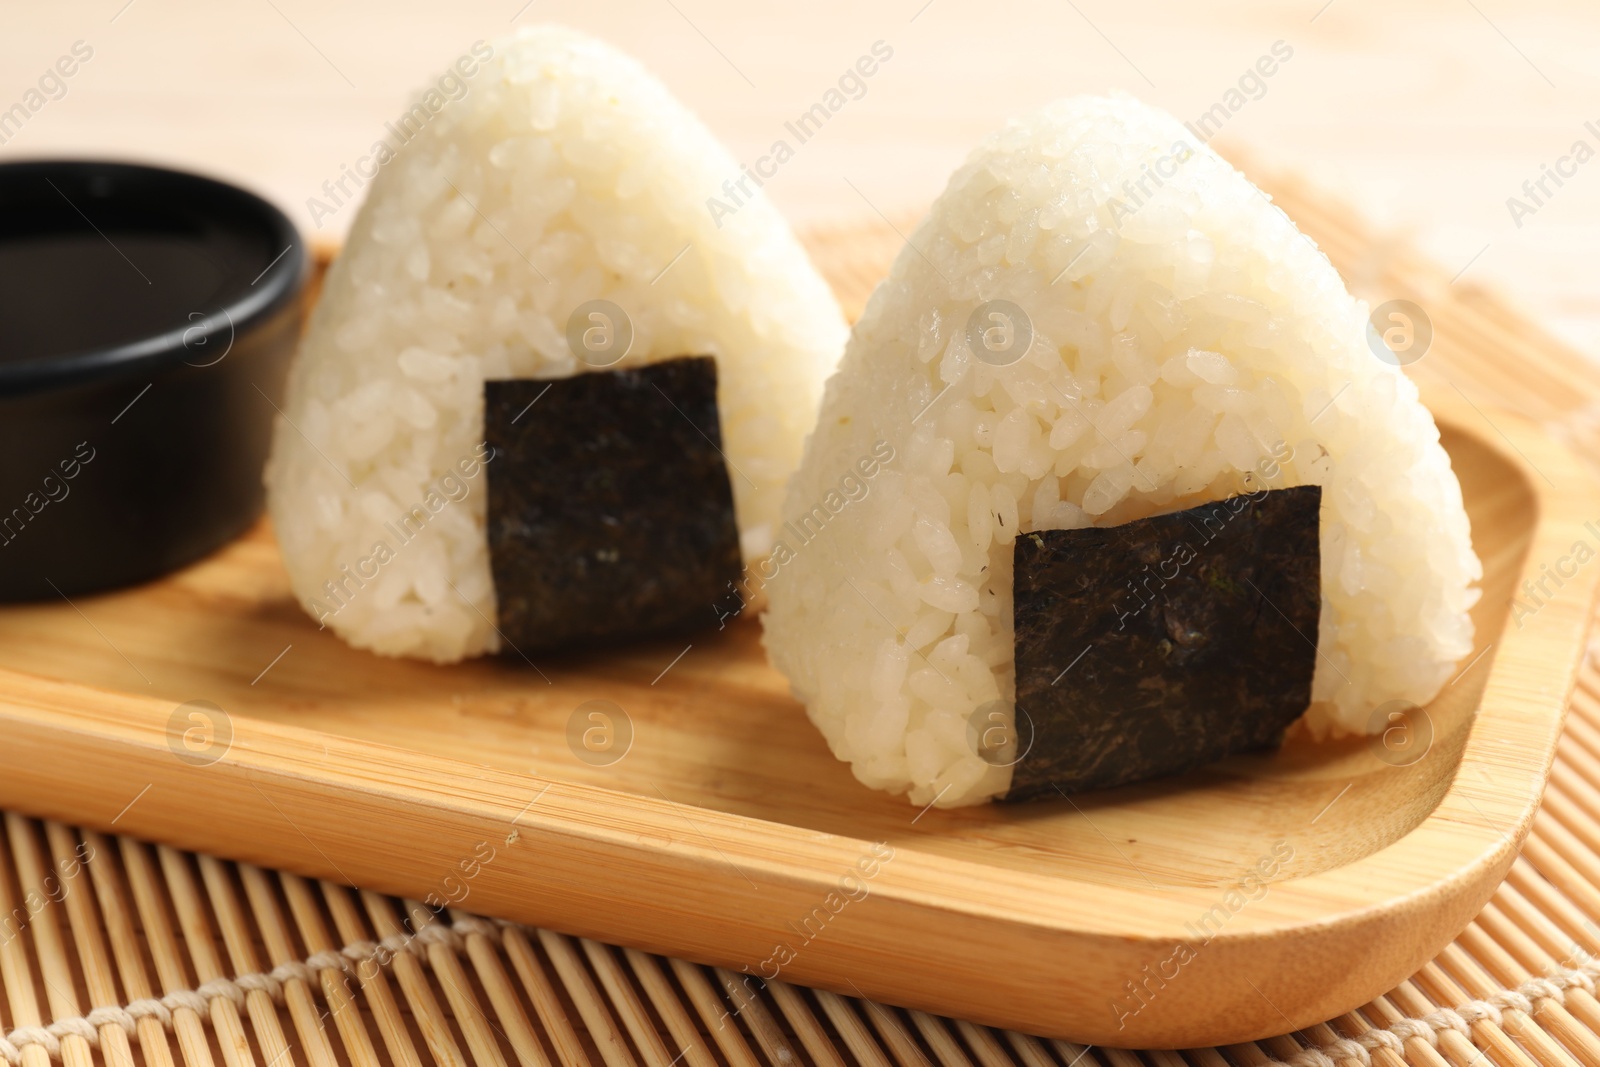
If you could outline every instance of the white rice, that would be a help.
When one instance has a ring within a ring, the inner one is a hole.
[[[468,95],[447,103],[378,175],[328,280],[294,367],[267,474],[271,515],[295,593],[311,612],[358,648],[445,662],[496,650],[495,601],[485,540],[485,475],[474,459],[483,439],[483,383],[486,378],[566,376],[592,369],[575,358],[565,338],[569,316],[584,302],[606,298],[629,313],[635,338],[622,367],[693,353],[718,357],[721,427],[746,559],[767,554],[783,495],[846,334],[842,313],[783,220],[763,197],[716,224],[705,203],[739,167],[702,124],[637,63],[593,39],[559,28],[529,28],[492,43],[493,56],[470,81]],[[425,532],[402,544],[397,520],[420,505]]]
[[[1007,126],[972,153],[902,252],[856,327],[785,505],[788,518],[804,517],[880,439],[897,455],[809,541],[798,544],[768,585],[767,648],[835,752],[865,784],[945,806],[977,802],[1007,790],[1011,771],[979,760],[968,715],[992,700],[1009,710],[1014,696],[1011,561],[1017,531],[1117,524],[1267,487],[1322,485],[1323,605],[1309,725],[1316,734],[1368,731],[1372,710],[1390,700],[1426,703],[1473,645],[1469,610],[1480,573],[1457,480],[1412,381],[1367,348],[1365,305],[1351,298],[1328,259],[1256,188],[1164,113],[1123,97],[1067,99]],[[1029,312],[1036,338],[1022,361],[1002,368],[976,360],[965,336],[967,319],[982,301],[1010,300]]]

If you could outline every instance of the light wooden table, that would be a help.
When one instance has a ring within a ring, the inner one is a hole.
[[[1600,304],[1593,251],[1600,234],[1600,158],[1586,163],[1518,227],[1505,202],[1582,140],[1600,152],[1600,6],[1572,0],[1517,5],[1509,0],[1330,0],[1184,2],[1174,0],[817,0],[780,6],[768,0],[457,0],[427,4],[289,0],[71,0],[56,4],[10,4],[0,11],[0,110],[10,106],[80,39],[94,54],[18,131],[0,126],[0,160],[61,153],[138,157],[202,168],[264,190],[313,232],[305,201],[377,137],[414,89],[471,44],[520,23],[555,19],[600,33],[644,59],[746,161],[752,160],[877,40],[893,48],[893,58],[767,188],[797,225],[901,213],[926,205],[971,144],[1006,117],[1058,95],[1112,87],[1126,89],[1193,120],[1212,107],[1277,40],[1294,50],[1260,94],[1228,117],[1217,142],[1273,167],[1300,169],[1474,283],[1506,289],[1542,322],[1600,360]],[[352,212],[325,221],[324,234],[341,231]]]

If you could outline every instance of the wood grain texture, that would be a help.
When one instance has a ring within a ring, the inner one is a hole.
[[[1180,780],[1031,809],[918,810],[861,788],[830,755],[762,657],[751,621],[692,643],[635,645],[611,657],[539,662],[547,681],[521,663],[485,662],[449,669],[377,659],[320,632],[292,601],[265,527],[195,567],[137,591],[0,613],[0,805],[420,900],[451,900],[472,860],[473,909],[695,961],[770,973],[775,943],[797,948],[781,978],[921,1009],[1100,1044],[1169,1046],[1244,1040],[1322,1022],[1395,987],[1462,929],[1499,884],[1534,813],[1582,646],[1597,575],[1583,570],[1519,626],[1508,624],[1512,590],[1565,555],[1600,509],[1586,468],[1530,423],[1475,402],[1451,377],[1480,355],[1485,324],[1462,325],[1437,315],[1439,356],[1417,366],[1463,483],[1487,580],[1476,618],[1483,652],[1429,709],[1434,745],[1421,763],[1397,769],[1360,742],[1315,746],[1300,739],[1275,757],[1237,759]],[[566,739],[573,711],[594,698],[614,701],[632,721],[633,747],[609,767],[579,761]],[[813,246],[849,305],[858,306],[894,242],[858,233],[818,237]],[[895,850],[868,881],[869,892],[802,930],[879,841]],[[1216,936],[1157,987],[1147,979],[1220,906],[1228,912]],[[1294,851],[1262,895],[1235,908],[1231,894],[1281,841]],[[201,699],[223,708],[223,718],[191,719],[184,703]],[[1128,999],[1128,982],[1146,987],[1145,1006]],[[1532,387],[1511,369],[1504,388]]]

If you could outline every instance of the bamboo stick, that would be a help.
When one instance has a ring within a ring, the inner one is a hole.
[[[119,870],[117,852],[110,839],[100,833],[85,831],[82,838],[89,851],[87,862],[95,898],[103,921],[122,986],[130,1002],[153,1000],[154,992],[144,965],[142,945],[129,909],[127,888]],[[136,1024],[139,1050],[146,1067],[174,1067],[171,1048],[165,1028],[155,1015],[144,1015]]]
[[[189,954],[191,964],[200,986],[229,977],[215,951],[210,924],[207,920],[199,894],[189,871],[187,856],[164,846],[157,846],[157,857]],[[210,998],[208,1009],[215,1037],[227,1067],[254,1067],[254,1059],[245,1036],[237,1006],[228,996]]]
[[[142,927],[164,994],[187,991],[192,988],[167,915],[168,901],[164,883],[157,873],[146,846],[122,837],[119,841],[121,858],[136,905]],[[180,1006],[172,1010],[173,1029],[186,1067],[213,1067],[208,1032],[200,1016],[190,1007]]]
[[[681,960],[669,959],[668,965],[698,1014],[702,1024],[731,1067],[757,1067],[757,1061],[742,1033],[731,1020],[704,969]]]
[[[1472,1035],[1475,1046],[1488,1053],[1500,1067],[1536,1067],[1535,1061],[1518,1045],[1513,1042],[1500,1025],[1489,1019],[1482,1019],[1472,1025]],[[1426,964],[1413,978],[1437,1004],[1460,1005],[1471,999],[1467,991],[1440,967],[1439,960]]]
[[[46,989],[46,999],[53,1020],[77,1018],[82,1014],[76,992],[74,976],[58,924],[58,910],[61,906],[59,884],[50,865],[44,860],[34,821],[9,813],[6,817],[7,834],[11,844],[13,860],[25,900],[37,898],[44,904],[27,926],[33,939],[39,975]],[[85,1038],[77,1034],[66,1034],[59,1040],[63,1067],[93,1067],[93,1052]]]
[[[242,863],[238,868],[255,924],[263,939],[272,967],[300,961],[305,954],[294,942],[284,922],[268,875],[261,868]],[[284,1001],[310,1067],[339,1067],[323,1024],[325,1016],[316,1001],[314,992],[301,977],[289,977],[282,982]]]
[[[666,1067],[678,1054],[676,1050],[669,1052],[650,1020],[640,1000],[623,973],[612,950],[608,947],[587,939],[578,939],[579,945],[605,990],[614,1009],[619,1016],[648,1067]]]
[[[622,949],[623,956],[658,1015],[666,1025],[674,1047],[679,1050],[675,1056],[690,1067],[715,1067],[715,1057],[698,1031],[683,1001],[676,993],[656,959],[648,954],[631,949]]]
[[[1407,1057],[1402,1057],[1388,1049],[1381,1049],[1373,1055],[1373,1063],[1380,1063],[1378,1053],[1382,1053],[1382,1063],[1391,1067],[1395,1065],[1402,1067],[1410,1061],[1417,1067],[1447,1067],[1443,1058],[1434,1047],[1419,1037],[1413,1037],[1406,1043]],[[1375,1027],[1389,1027],[1407,1016],[1387,997],[1381,996],[1360,1010],[1360,1016],[1371,1020]]]
[[[380,1067],[380,1062],[361,1015],[360,1005],[355,995],[353,980],[343,968],[323,967],[317,972],[323,998],[332,1017],[352,1067]],[[278,879],[301,939],[310,955],[338,952],[339,947],[329,935],[318,907],[316,896],[307,880],[291,874],[279,873]]]
[[[1452,1067],[1471,1067],[1483,1059],[1483,1053],[1473,1045],[1468,1037],[1452,1029],[1446,1029],[1436,1034],[1439,1047],[1430,1051],[1445,1058]],[[1406,980],[1391,992],[1389,999],[1412,1018],[1424,1018],[1443,1006],[1428,998],[1412,980]],[[1407,1041],[1407,1049],[1420,1067],[1436,1063],[1433,1058],[1424,1059],[1417,1049],[1427,1043],[1418,1037]]]
[[[871,1024],[900,1067],[931,1067],[930,1062],[918,1046],[900,1018],[890,1008],[862,996],[858,1001]]]
[[[779,1063],[795,1062],[797,1054],[762,997],[751,991],[741,980],[749,976],[736,975],[721,968],[714,968],[712,972],[731,1003],[730,1016],[742,1023],[770,1062]],[[840,1060],[830,1044],[820,1062],[830,1065]],[[789,999],[809,1016],[809,1012],[797,991],[787,990],[795,995]],[[787,998],[774,992],[774,999],[781,1010],[785,1008]],[[796,1026],[796,1031],[809,1051],[811,1045],[805,1042],[805,1031]],[[768,992],[783,983],[769,983]]]
[[[229,964],[236,974],[255,974],[261,971],[261,963],[256,954],[255,935],[230,873],[232,868],[209,856],[199,856],[200,876],[227,951]],[[278,1007],[266,989],[250,989],[245,992],[244,1003],[262,1060],[268,1065],[281,1062],[292,1053],[278,1016]],[[194,892],[187,865],[178,865],[172,868],[183,893],[191,896]],[[238,1007],[229,1001],[227,1007],[215,1006],[212,1012],[221,1012],[230,1030],[238,1021]],[[222,964],[208,956],[206,966],[213,971],[220,971]],[[191,907],[198,912],[198,902]]]
[[[533,1005],[545,1033],[550,1040],[561,1064],[587,1067],[589,1059],[556,990],[527,937],[519,928],[507,927],[503,934],[503,945],[525,993]]]
[[[1545,1067],[1578,1067],[1573,1057],[1556,1043],[1526,1012],[1508,1007],[1502,1014],[1502,1026],[1506,1034],[1515,1037],[1528,1052]],[[1483,965],[1459,941],[1447,947],[1440,955],[1438,962],[1476,998],[1485,999],[1495,994],[1500,988]]]
[[[4,916],[4,926],[0,933],[0,977],[4,981],[13,1029],[42,1026],[43,1020],[35,994],[35,981],[24,938],[28,936],[34,921],[36,909],[28,902],[26,884],[24,880],[20,908],[11,890],[11,879],[0,877],[0,916]],[[23,1067],[49,1067],[50,1055],[42,1045],[29,1044],[22,1047]],[[13,850],[17,847],[13,838],[12,821],[8,818],[5,825],[8,842]]]
[[[409,949],[395,953],[392,963],[395,975],[424,1040],[439,1067],[467,1067],[467,1062],[454,1038],[446,1015],[440,1008],[418,958]],[[362,890],[360,897],[379,940],[395,937],[407,937],[406,932],[395,916],[391,902],[379,895]]]
[[[46,822],[45,829],[52,867],[63,888],[62,902],[65,907],[72,939],[78,950],[79,969],[83,976],[91,1007],[95,1009],[120,1007],[122,1002],[92,897],[92,883],[83,871],[79,841],[69,829],[59,823]],[[108,1067],[132,1067],[133,1057],[127,1034],[120,1025],[107,1022],[98,1027],[101,1054]]]
[[[548,1067],[550,1062],[502,964],[495,945],[482,933],[474,931],[466,934],[466,951],[500,1024],[501,1032],[511,1047],[521,1067]],[[455,921],[467,922],[469,917],[452,912]]]
[[[570,938],[540,930],[537,935],[540,943],[561,981],[565,985],[586,1025],[590,1036],[608,1067],[631,1067],[635,1061],[614,1021],[602,1001],[592,979],[584,968]]]
[[[918,1011],[912,1010],[907,1013],[913,1024],[932,1050],[939,1063],[951,1067],[971,1067],[972,1060],[962,1051],[954,1036],[947,1029],[947,1020]]]
[[[496,1028],[482,1010],[453,946],[445,942],[428,942],[425,948],[435,982],[442,990],[451,1008],[451,1017],[464,1036],[476,1067],[507,1067],[496,1039]],[[438,922],[436,915],[419,902],[407,900],[404,905],[412,930],[420,934]]]
[[[1002,1031],[1005,1038],[1013,1053],[1024,1067],[1055,1067],[1049,1054],[1039,1039],[1013,1031]],[[1088,1067],[1087,1056],[1084,1062],[1080,1063],[1080,1067]]]
[[[1555,964],[1524,935],[1514,929],[1491,904],[1476,923],[1463,934],[1461,942],[1496,977],[1507,987],[1518,987],[1532,977],[1535,972],[1554,969]],[[1551,998],[1538,1002],[1531,1018],[1586,1067],[1596,1067],[1600,1062],[1600,1042],[1572,1015],[1567,1006]]]
[[[813,992],[815,998],[851,1053],[863,1067],[893,1067],[884,1051],[872,1038],[867,1026],[855,1012],[853,1004],[845,998],[827,991],[819,990]]]
[[[1000,1043],[1000,1039],[992,1029],[979,1026],[959,1019],[954,1025],[967,1046],[982,1067],[1002,1067],[1013,1062]]]
[[[421,1067],[421,1062],[399,1007],[393,997],[384,963],[385,957],[357,965],[355,973],[389,1055],[389,1063],[395,1067]],[[323,898],[333,918],[338,935],[345,945],[369,941],[370,935],[347,888],[322,881],[320,885]]]
[[[816,1062],[823,1065],[830,1065],[841,1062],[831,1035],[811,1009],[810,1002],[802,990],[780,981],[766,983],[765,992],[771,997],[801,1043]],[[759,996],[753,998],[751,1021],[762,1019],[763,1003]],[[776,1027],[769,1024],[765,1029],[776,1034]],[[787,1052],[787,1045],[776,1046]]]

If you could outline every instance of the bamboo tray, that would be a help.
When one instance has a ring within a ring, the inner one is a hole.
[[[139,589],[81,601],[0,610],[0,806],[434,902],[455,903],[470,890],[473,910],[771,977],[775,945],[791,946],[782,979],[1021,1030],[1125,1047],[1233,1042],[1281,1033],[1337,1015],[1396,985],[1461,931],[1499,884],[1536,809],[1581,651],[1597,573],[1582,570],[1519,626],[1509,623],[1512,591],[1567,554],[1600,508],[1587,472],[1534,426],[1436,386],[1428,389],[1465,490],[1486,577],[1476,617],[1481,652],[1427,711],[1432,735],[1425,757],[1403,768],[1367,744],[1290,745],[1275,757],[1238,759],[1177,781],[1027,809],[917,810],[859,787],[826,750],[763,657],[751,622],[682,645],[640,644],[609,658],[539,664],[488,662],[447,669],[372,658],[318,631],[292,601],[265,526],[188,571]],[[619,706],[633,735],[625,756],[608,766],[578,759],[567,738],[576,710],[596,698]],[[848,305],[858,307],[873,277],[863,256],[823,258]],[[1293,852],[1262,893],[1245,875],[1286,848]],[[868,859],[867,894],[840,895],[841,877]],[[1174,953],[1203,926],[1221,931],[1177,965]]]

